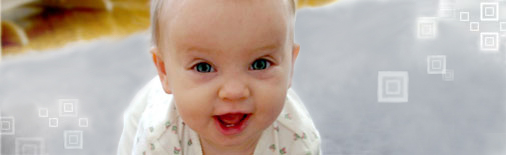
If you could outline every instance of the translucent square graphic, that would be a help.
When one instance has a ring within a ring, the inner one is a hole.
[[[15,133],[15,121],[14,117],[0,117],[0,132],[1,130],[0,134],[3,135],[14,135]]]
[[[417,34],[418,38],[423,39],[435,38],[437,35],[437,24],[435,18],[423,17],[422,18],[418,18],[417,27]]]
[[[427,73],[430,74],[444,74],[446,71],[446,56],[444,55],[431,55],[427,56]]]
[[[67,149],[83,149],[83,132],[80,130],[65,130],[64,133],[64,148]]]
[[[29,138],[21,137],[15,139],[15,151],[16,155],[37,155],[46,154],[45,145],[45,141],[41,138]]]
[[[483,32],[481,33],[480,34],[480,47],[481,51],[488,52],[498,52],[499,50],[499,33],[497,32]]]
[[[479,22],[470,22],[470,31],[479,31],[480,27],[480,26]]]
[[[378,97],[378,102],[383,103],[397,103],[408,102],[408,87],[409,81],[408,72],[404,71],[379,71],[378,74],[378,91],[377,89]]]
[[[442,61],[440,60],[435,60],[431,62],[433,64],[431,64],[433,69],[442,69]]]
[[[48,109],[46,108],[39,108],[39,117],[48,117]]]
[[[470,12],[460,12],[460,21],[469,21],[470,18],[469,13]]]
[[[69,144],[76,145],[80,143],[78,141],[79,139],[77,135],[69,135]]]
[[[399,95],[401,92],[401,87],[400,89],[401,84],[399,80],[386,80],[386,94],[389,95]]]
[[[49,127],[58,127],[58,118],[49,118]]]
[[[76,117],[77,115],[77,108],[78,100],[76,99],[60,99],[59,102],[59,113],[60,117]]]
[[[442,77],[444,81],[453,81],[454,79],[454,70],[448,69],[447,69],[445,74],[442,74]]]
[[[88,127],[88,118],[79,118],[79,127]]]
[[[493,17],[495,13],[495,12],[494,8],[490,7],[486,7],[485,10],[485,16],[489,17]]]
[[[493,3],[488,2],[486,3],[480,3],[480,17],[481,21],[498,21],[499,19],[499,4],[496,2],[491,2]]]
[[[65,104],[64,102],[64,112],[73,112],[73,103],[66,102]]]
[[[499,23],[500,31],[506,31],[506,22],[501,22]]]

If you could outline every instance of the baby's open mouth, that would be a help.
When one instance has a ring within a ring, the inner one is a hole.
[[[247,123],[246,123],[251,114],[239,113],[231,113],[229,114],[220,115],[216,115],[214,116],[217,126],[218,130],[224,134],[225,135],[231,135],[239,133],[246,127]]]

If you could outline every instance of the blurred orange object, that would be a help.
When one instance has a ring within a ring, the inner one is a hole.
[[[83,40],[89,40],[104,37],[123,37],[133,33],[147,30],[149,27],[149,0],[81,0],[77,1],[63,0],[25,0],[24,4],[6,10],[2,10],[2,55],[12,55],[22,53],[28,51],[40,51],[60,47],[68,43]]]

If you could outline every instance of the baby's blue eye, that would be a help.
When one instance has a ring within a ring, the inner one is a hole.
[[[255,70],[263,70],[268,68],[269,66],[270,68],[271,62],[267,61],[269,60],[263,59],[258,59],[254,61],[251,66],[250,69]]]
[[[199,63],[194,66],[194,70],[196,70],[198,72],[205,73],[214,72],[214,68],[212,68],[212,66],[210,64],[206,63]]]

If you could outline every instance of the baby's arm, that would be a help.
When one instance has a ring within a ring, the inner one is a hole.
[[[146,86],[139,91],[132,101],[127,109],[124,114],[124,120],[123,118],[124,125],[123,130],[118,147],[117,152],[118,155],[128,155],[132,154],[132,148],[136,134],[140,118],[147,104],[147,99],[149,92],[154,88],[152,88],[155,83],[160,83],[158,77],[153,78]]]

